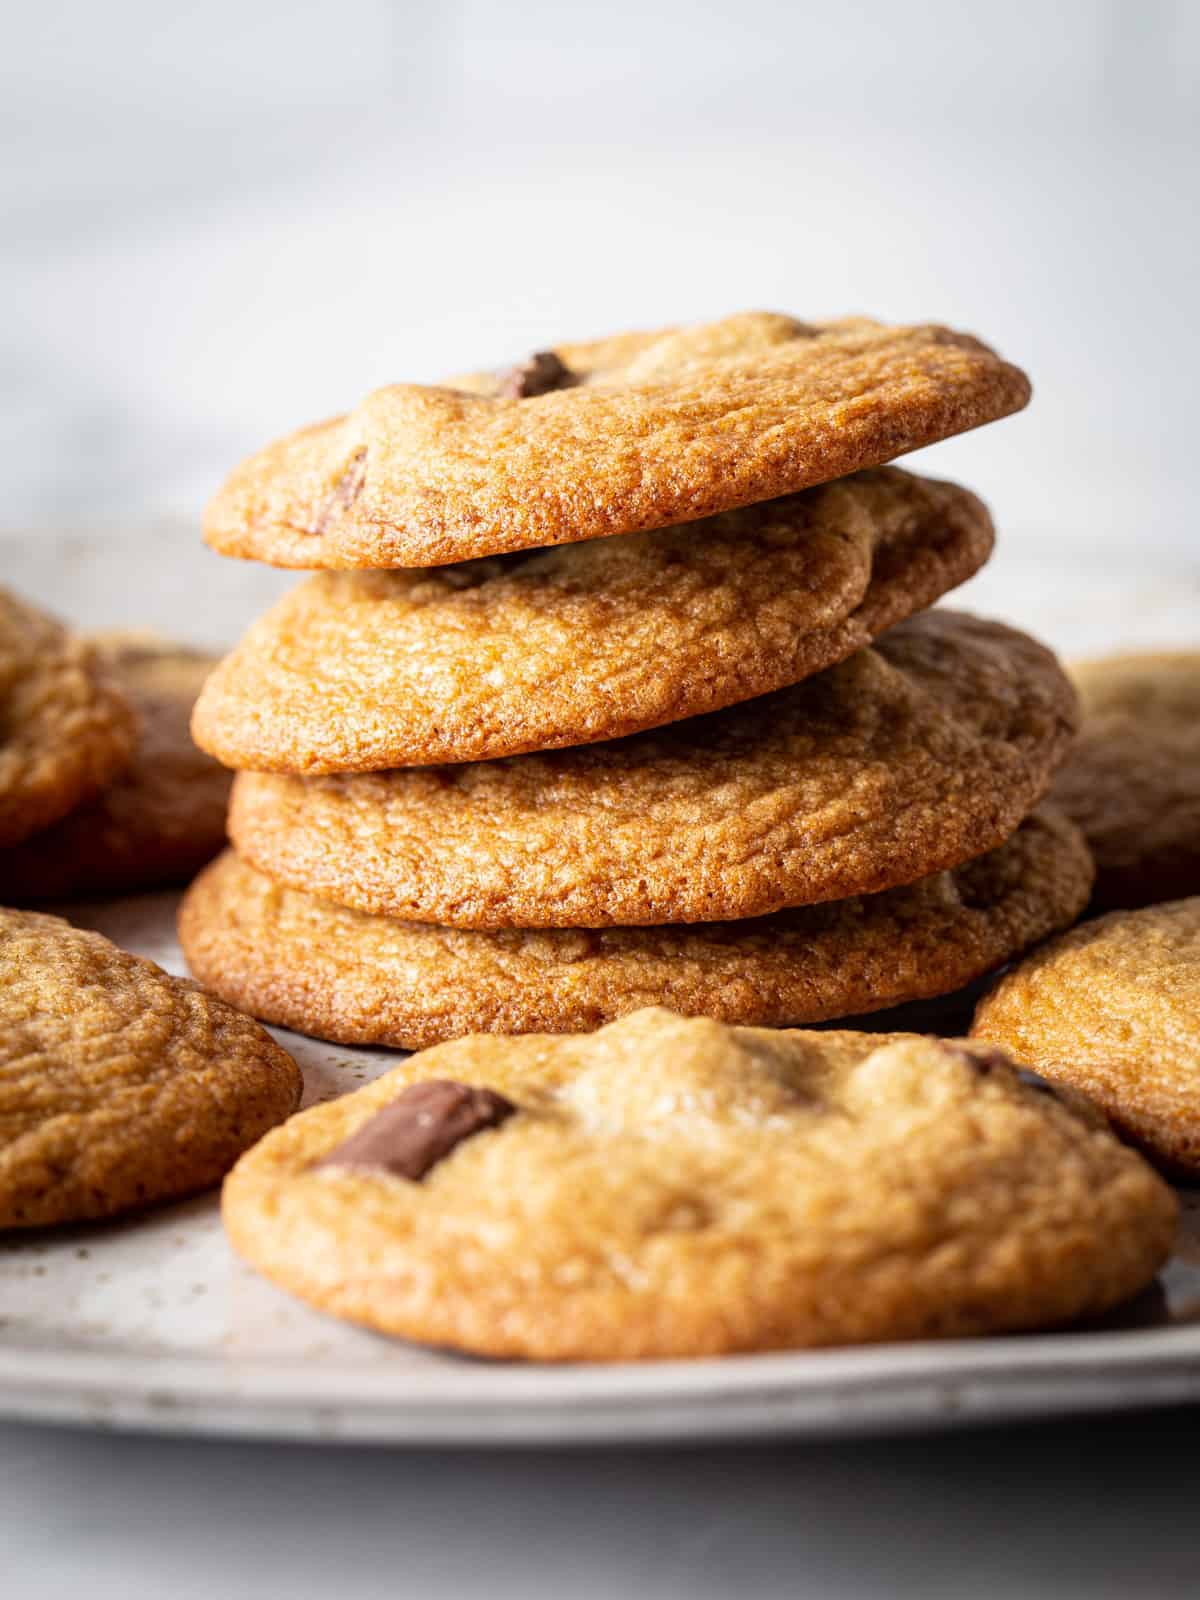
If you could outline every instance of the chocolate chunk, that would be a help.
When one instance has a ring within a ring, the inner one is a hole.
[[[322,536],[329,528],[356,500],[364,485],[366,474],[366,448],[362,447],[356,451],[315,518],[306,531],[315,536]]]
[[[578,380],[554,351],[541,351],[534,354],[524,362],[502,373],[499,378],[501,393],[507,398],[522,399],[536,397],[555,390],[572,386]]]
[[[943,1048],[983,1076],[998,1066],[1009,1067],[1024,1086],[1058,1099],[1059,1094],[1055,1086],[1028,1069],[1018,1066],[1008,1054],[999,1048],[981,1043],[977,1046],[967,1046],[946,1043]]]
[[[1057,1099],[1061,1098],[1057,1087],[1029,1069],[1019,1068],[1016,1073],[1022,1085]]]
[[[1008,1055],[1000,1049],[984,1044],[972,1046],[944,1043],[944,1049],[950,1054],[981,1075],[986,1075],[997,1066],[1013,1067],[1013,1063]]]
[[[418,1181],[459,1144],[476,1133],[503,1123],[517,1108],[504,1097],[488,1089],[475,1088],[450,1080],[429,1080],[409,1086],[394,1101],[370,1119],[339,1146],[316,1162],[315,1166],[381,1171]]]

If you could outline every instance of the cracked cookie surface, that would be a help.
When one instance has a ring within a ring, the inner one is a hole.
[[[51,824],[97,793],[129,763],[136,738],[134,713],[116,687],[108,680],[93,648],[52,618],[4,589],[0,589],[0,848],[17,843]]]
[[[193,972],[216,993],[261,1019],[334,1041],[416,1048],[472,1032],[583,1031],[652,1003],[741,1024],[812,1023],[948,993],[995,968],[1074,919],[1086,903],[1093,876],[1090,857],[1075,827],[1047,808],[1030,819],[998,850],[952,871],[883,893],[733,922],[638,928],[481,932],[407,923],[351,911],[278,886],[229,853],[198,878],[180,908],[180,939]]]
[[[714,920],[761,915],[787,906],[877,892],[960,863],[1001,843],[1038,801],[1070,744],[1076,717],[1074,693],[1050,651],[1012,628],[937,609],[908,620],[850,659],[777,694],[627,739],[490,762],[316,778],[246,773],[235,779],[230,816],[230,836],[243,858],[282,883],[371,913],[470,928],[596,927]]]
[[[773,313],[750,312],[707,324],[563,345],[549,353],[570,373],[570,381],[524,398],[497,374],[474,374],[439,387],[401,384],[377,390],[348,416],[299,430],[239,465],[207,508],[204,535],[221,553],[301,568],[422,567],[688,522],[836,479],[1018,410],[1031,394],[1027,377],[971,336],[936,326],[892,327],[862,318],[811,324]]]
[[[319,1308],[386,1333],[490,1356],[556,1360],[648,1359],[900,1339],[962,1336],[1051,1325],[1111,1307],[1149,1283],[1170,1249],[1177,1207],[1170,1190],[1135,1153],[1122,1147],[1088,1109],[1028,1087],[998,1054],[924,1037],[747,1030],[647,1009],[588,1037],[472,1037],[416,1055],[365,1089],[303,1113],[259,1143],[226,1180],[222,1212],[234,1248],[274,1282]],[[381,1115],[404,1115],[398,1101],[420,1083],[443,1095],[485,1095],[507,1109],[500,1125],[470,1129],[416,1181],[371,1164],[338,1165],[347,1142]]]
[[[1080,737],[1054,783],[1055,799],[1084,829],[1098,866],[1094,903],[1097,910],[1132,908],[1200,893],[1200,652],[1174,652],[1124,655],[1072,665],[1070,671],[1080,693],[1083,715]]]
[[[196,738],[230,768],[313,774],[487,759],[614,738],[715,710],[778,689],[845,658],[977,571],[990,553],[993,535],[986,508],[965,489],[882,468],[798,495],[680,527],[428,570],[322,574],[295,589],[262,618],[211,677],[195,714]]]
[[[151,962],[127,954],[102,937],[40,913],[0,910],[0,1228],[16,1228],[98,1218],[214,1186],[241,1153],[297,1107],[301,1087],[299,1068],[262,1027],[189,981],[169,976]]]
[[[997,1043],[1050,1080],[1072,1086],[1095,1101],[1118,1129],[1165,1167],[1194,1180],[1200,1175],[1200,896],[1129,912],[1116,912],[1082,924],[1034,953],[1003,978],[978,1006],[972,1032]]]
[[[144,633],[114,633],[90,639],[97,658],[133,708],[138,720],[138,744],[131,765],[94,800],[16,847],[0,853],[0,898],[24,903],[79,896],[132,893],[186,881],[224,846],[230,776],[193,744],[187,726],[196,697],[215,660],[204,653]]]

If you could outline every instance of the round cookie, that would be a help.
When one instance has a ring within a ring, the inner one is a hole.
[[[196,710],[197,741],[233,769],[329,773],[486,759],[613,738],[704,713],[780,688],[841,660],[971,575],[989,555],[994,534],[985,507],[967,490],[882,468],[807,492],[688,525],[435,569],[317,575],[280,601],[212,675]]]
[[[954,991],[1074,920],[1087,902],[1093,867],[1074,825],[1048,810],[1031,817],[1002,847],[957,869],[885,893],[734,922],[639,928],[484,932],[450,929],[369,916],[276,885],[229,853],[205,871],[186,894],[179,918],[180,939],[193,973],[216,993],[261,1019],[334,1041],[418,1048],[472,1032],[585,1031],[651,1003],[668,1005],[678,1012],[752,1024],[813,1023]]]
[[[122,633],[95,637],[96,654],[138,715],[140,733],[134,761],[99,797],[18,846],[0,854],[0,898],[21,903],[76,896],[131,893],[186,881],[223,847],[230,777],[218,764],[198,750],[189,735],[187,720],[214,658],[148,634]]]
[[[1116,1305],[1148,1284],[1169,1253],[1178,1206],[1170,1190],[1135,1153],[1122,1147],[1088,1108],[1027,1086],[998,1052],[916,1036],[746,1030],[646,1009],[589,1037],[471,1037],[419,1054],[360,1091],[301,1113],[240,1161],[224,1185],[222,1211],[233,1248],[276,1283],[318,1308],[385,1333],[492,1357],[595,1361],[707,1356],[781,1348],[974,1335],[1060,1324]]]
[[[122,696],[106,678],[91,647],[52,618],[0,588],[0,848],[15,844],[52,823],[100,791],[130,760],[135,740],[135,717]]]
[[[55,917],[0,909],[0,1228],[18,1228],[97,1218],[201,1190],[216,1183],[244,1150],[296,1108],[302,1086],[298,1067],[259,1025],[196,986]]]
[[[1031,394],[1027,377],[971,336],[934,326],[890,327],[862,318],[813,325],[772,313],[746,313],[708,324],[561,346],[506,374],[477,374],[440,387],[400,384],[378,390],[348,416],[300,430],[239,465],[206,510],[205,537],[221,553],[301,568],[421,567],[671,525],[779,497],[877,464],[1022,408]]]
[[[944,610],[910,619],[849,660],[775,695],[624,740],[490,762],[334,777],[241,774],[235,782],[228,825],[239,854],[278,882],[375,914],[470,928],[596,927],[704,921],[762,915],[787,906],[877,892],[960,863],[1001,843],[1042,795],[1074,732],[1074,693],[1052,655],[1029,637],[1002,626]]]
[[[978,1007],[972,1032],[1003,1046],[1049,1079],[1081,1090],[1100,1106],[1118,1130],[1137,1143],[1162,1166],[1192,1178],[1200,1177],[1200,896],[1130,912],[1116,912],[1077,927],[1035,953],[1001,980]]]
[[[1084,713],[1080,738],[1055,782],[1055,797],[1086,833],[1099,869],[1093,903],[1098,910],[1132,908],[1200,893],[1200,653],[1182,652],[1118,656],[1072,666]]]

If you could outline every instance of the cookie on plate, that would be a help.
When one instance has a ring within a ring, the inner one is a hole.
[[[129,955],[100,936],[39,913],[0,910],[0,1228],[17,1228],[99,1218],[215,1185],[242,1152],[297,1107],[301,1087],[299,1068],[262,1027],[188,981],[170,976],[151,962]]]
[[[812,324],[760,311],[701,325],[561,346],[503,374],[477,374],[439,387],[399,384],[375,391],[349,416],[301,430],[266,448],[237,468],[207,509],[204,534],[221,553],[302,568],[425,567],[692,521],[842,477],[1020,409],[1030,398],[1028,378],[973,337],[936,326],[892,327],[865,319]]]
[[[1026,1086],[998,1051],[913,1036],[736,1029],[651,1008],[587,1037],[471,1037],[419,1054],[360,1091],[300,1114],[239,1162],[223,1188],[223,1217],[234,1248],[274,1282],[320,1309],[390,1334],[488,1356],[556,1360],[626,1360],[980,1334],[1052,1325],[1109,1308],[1149,1284],[1170,1249],[1177,1208],[1172,1192],[1135,1153],[1121,1146],[1087,1107]]]
[[[972,1032],[999,1044],[1047,1078],[1083,1091],[1102,1108],[1119,1131],[1139,1144],[1158,1164],[1194,1179],[1200,1175],[1200,896],[1129,912],[1116,912],[1083,924],[1037,951],[1006,976],[978,1007]]]
[[[105,675],[94,650],[55,620],[6,590],[0,588],[0,848],[15,844],[50,824],[103,789],[130,761],[136,737],[134,714],[124,698]]]
[[[1078,743],[1055,781],[1055,798],[1082,826],[1097,860],[1096,909],[1132,908],[1200,893],[1200,652],[1176,652],[1127,655],[1081,663],[1071,668],[1081,698],[1084,719]]]
[[[211,678],[196,710],[196,738],[231,768],[326,774],[485,759],[613,738],[705,713],[780,688],[843,659],[977,571],[989,555],[994,533],[985,507],[965,489],[884,468],[797,495],[680,527],[429,570],[322,574],[295,589],[262,618]]]
[[[336,777],[243,774],[234,782],[230,835],[243,858],[281,883],[375,914],[470,928],[603,927],[761,916],[786,906],[873,893],[956,865],[1001,843],[1039,800],[1074,736],[1075,694],[1050,651],[1013,629],[947,611],[932,611],[893,628],[871,649],[777,694],[628,739],[497,761]]]
[[[132,764],[95,800],[0,856],[0,897],[20,903],[81,896],[130,893],[187,881],[224,846],[230,776],[217,763],[197,749],[188,732],[188,719],[202,684],[215,663],[211,656],[142,632],[100,635],[93,639],[97,657],[138,714],[139,742]]]
[[[1087,902],[1093,873],[1086,847],[1074,826],[1046,808],[994,852],[957,869],[884,893],[734,922],[616,929],[479,932],[407,923],[348,910],[278,886],[228,853],[197,879],[180,908],[180,939],[192,970],[210,989],[263,1020],[335,1041],[417,1048],[471,1032],[586,1031],[651,1003],[731,1022],[762,1024],[813,1023],[954,991],[1073,921]]]

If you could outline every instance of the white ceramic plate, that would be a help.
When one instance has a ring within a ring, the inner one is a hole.
[[[409,1443],[590,1442],[876,1431],[1200,1399],[1200,1202],[1193,1205],[1164,1284],[1165,1303],[1140,1307],[1141,1325],[1048,1335],[634,1366],[552,1368],[476,1362],[403,1346],[326,1320],[280,1293],[236,1262],[223,1241],[214,1197],[203,1197],[132,1221],[10,1238],[0,1245],[0,1414],[115,1427]],[[172,541],[169,563],[160,543],[131,538],[101,542],[66,539],[15,546],[6,579],[87,625],[148,624],[201,641],[229,638],[279,583],[277,576],[207,558],[190,541]],[[972,604],[1037,626],[1062,649],[1100,649],[1108,639],[1138,644],[1187,641],[1194,627],[1197,576],[1054,568],[1028,555],[973,585]],[[155,896],[71,910],[72,916],[176,971],[183,970],[173,931],[173,896]],[[304,1067],[310,1102],[358,1085],[396,1060],[389,1053],[347,1049],[280,1034]]]

